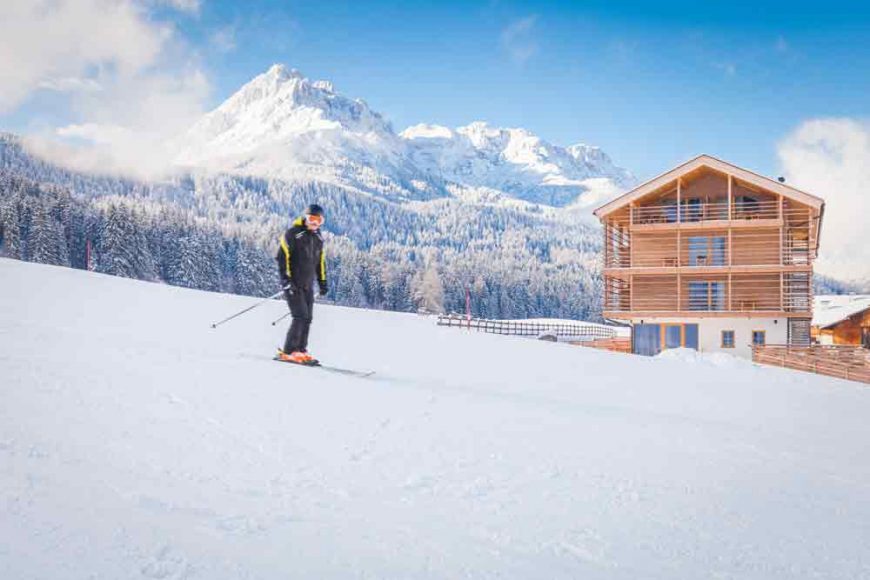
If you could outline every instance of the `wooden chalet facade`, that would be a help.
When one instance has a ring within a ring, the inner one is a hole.
[[[817,254],[824,204],[823,199],[703,154],[617,198],[593,212],[602,222],[604,234],[604,317],[632,323],[632,349],[639,354],[654,354],[664,349],[682,346],[708,351],[721,349],[749,358],[752,344],[809,344],[812,309],[812,267]]]

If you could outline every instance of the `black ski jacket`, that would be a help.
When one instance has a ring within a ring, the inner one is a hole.
[[[308,230],[304,222],[304,217],[298,217],[279,239],[279,245],[276,257],[282,286],[292,282],[296,287],[310,287],[316,279],[322,289],[326,287],[326,265],[323,239],[319,231]]]

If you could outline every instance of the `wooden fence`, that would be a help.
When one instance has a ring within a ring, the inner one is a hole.
[[[612,338],[616,336],[616,330],[601,325],[587,324],[553,323],[543,323],[526,321],[493,320],[474,318],[469,319],[463,315],[452,314],[448,315],[439,315],[437,323],[440,326],[463,328],[494,334],[537,337],[543,334],[551,333],[559,337],[571,338],[580,341]]]
[[[611,351],[631,354],[632,350],[631,339],[628,337],[615,337],[611,338],[596,339],[589,341],[571,341],[571,344]]]
[[[861,347],[853,346],[814,345],[807,347],[797,347],[782,345],[753,346],[753,361],[760,363],[816,373],[870,384],[870,350]]]

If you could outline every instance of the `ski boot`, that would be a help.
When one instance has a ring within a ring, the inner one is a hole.
[[[311,365],[316,364],[311,362],[314,359],[305,353],[300,351],[295,351],[289,354],[279,349],[276,359],[286,362],[305,365]]]

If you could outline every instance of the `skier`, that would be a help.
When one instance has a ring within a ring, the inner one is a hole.
[[[307,346],[309,331],[312,320],[314,299],[313,283],[317,281],[320,295],[325,296],[328,290],[323,239],[319,230],[325,220],[323,209],[318,204],[310,204],[304,215],[296,219],[279,240],[279,246],[276,258],[284,294],[292,315],[292,322],[287,334],[283,350],[279,350],[277,358],[284,361],[300,364],[317,365],[318,361],[308,353]]]

